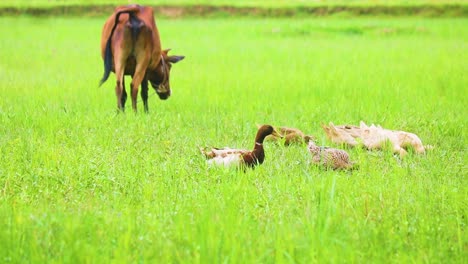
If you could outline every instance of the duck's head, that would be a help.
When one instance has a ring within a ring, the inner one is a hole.
[[[305,135],[303,139],[304,139],[304,143],[308,144],[310,144],[308,143],[312,141],[313,143],[316,139],[314,136],[310,135]]]
[[[274,132],[268,135],[267,140],[271,139],[274,140],[275,140],[286,137],[285,136],[285,132],[284,134],[281,127],[276,127],[272,126]],[[272,125],[268,125],[256,124],[258,131],[264,126],[270,126]]]
[[[307,145],[308,150],[313,154],[315,154],[319,152],[321,148],[318,146],[317,145],[315,141],[311,140],[310,140]]]
[[[263,143],[264,140],[266,136],[271,135],[279,137],[283,137],[274,129],[274,127],[270,125],[263,125],[259,127],[255,141],[257,143]]]

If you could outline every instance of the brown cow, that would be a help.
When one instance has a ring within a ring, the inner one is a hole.
[[[142,88],[141,95],[144,105],[145,111],[148,112],[147,98],[148,100],[148,79],[158,95],[160,99],[164,100],[168,98],[171,93],[169,81],[169,77],[172,64],[184,59],[184,56],[168,56],[168,50],[161,50],[161,46],[159,33],[154,20],[153,11],[152,7],[145,7],[137,5],[127,5],[116,8],[114,13],[108,18],[103,28],[101,42],[101,51],[104,62],[104,75],[100,82],[101,86],[108,78],[111,71],[115,72],[117,81],[116,88],[117,103],[118,109],[123,111],[127,96],[124,84],[124,75],[132,75],[131,87],[132,107],[135,112],[137,109],[137,97],[140,84]]]

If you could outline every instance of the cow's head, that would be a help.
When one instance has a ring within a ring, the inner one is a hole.
[[[156,69],[153,71],[148,72],[148,79],[158,95],[160,99],[164,100],[168,98],[171,94],[170,84],[169,79],[170,81],[170,71],[173,63],[176,63],[181,60],[185,58],[184,56],[169,56],[168,53],[171,50],[169,49],[162,51],[161,59]]]

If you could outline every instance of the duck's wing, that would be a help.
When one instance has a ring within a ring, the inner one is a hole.
[[[248,150],[240,149],[235,149],[226,147],[224,148],[212,148],[211,151],[214,155],[216,157],[224,157],[230,155],[242,155],[249,152]]]
[[[357,138],[361,136],[361,131],[360,127],[348,125],[346,125],[341,128],[340,129],[344,131],[350,135],[354,138]]]
[[[259,157],[255,156],[253,152],[252,151],[248,151],[248,152],[242,154],[241,156],[242,160],[241,163],[246,166],[249,167],[253,167],[259,164],[263,163],[264,157],[264,155],[260,155]]]
[[[223,153],[222,155],[218,155],[213,157],[213,158],[207,160],[207,164],[209,165],[224,166],[224,167],[239,166],[242,162],[242,154],[238,153]]]

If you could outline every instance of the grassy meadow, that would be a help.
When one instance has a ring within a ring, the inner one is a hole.
[[[235,1],[231,0],[218,0],[214,1],[210,0],[142,0],[137,3],[145,5],[167,5],[171,6],[176,5],[184,6],[191,5],[214,5],[267,7],[303,6],[334,6],[338,5],[343,6],[373,6],[375,5],[390,6],[400,5],[405,6],[432,5],[440,5],[455,4],[466,5],[468,2],[467,0],[239,0]],[[67,6],[76,5],[80,6],[93,5],[103,5],[107,4],[114,5],[123,5],[135,2],[134,1],[124,0],[4,0],[0,2],[0,6],[21,7],[44,7]]]
[[[116,114],[115,79],[113,73],[102,87],[97,86],[104,70],[100,54],[100,34],[105,18],[23,17],[0,17],[0,185],[0,262],[5,263],[172,263],[258,263],[391,262],[461,263],[467,259],[467,165],[466,147],[468,67],[468,20],[464,18],[427,19],[423,18],[321,18],[281,19],[252,17],[157,19],[163,46],[187,58],[171,68],[172,97],[161,102],[152,90],[149,102],[150,114],[145,114],[140,100],[138,113],[134,114],[128,102],[125,114]],[[266,159],[263,165],[245,173],[231,169],[208,168],[197,148],[203,146],[253,148],[256,125],[264,123],[294,127],[316,136],[320,145],[331,145],[320,127],[320,123],[358,124],[360,120],[414,133],[435,149],[422,156],[411,153],[403,160],[387,152],[371,152],[361,149],[348,150],[352,159],[360,164],[359,170],[348,172],[327,171],[308,164],[310,157],[305,146],[284,147],[273,143],[266,145]]]

